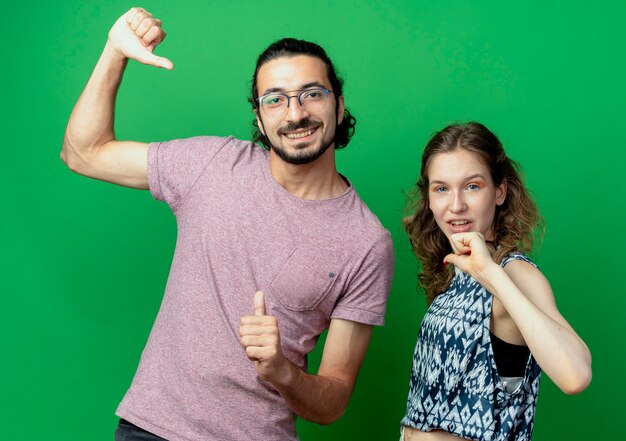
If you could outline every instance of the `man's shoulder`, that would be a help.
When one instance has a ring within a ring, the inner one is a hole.
[[[220,136],[201,135],[197,136],[175,139],[159,142],[151,142],[151,144],[156,146],[165,145],[175,147],[190,148],[197,147],[208,148],[213,147],[230,146],[240,148],[256,148],[260,149],[260,147],[252,142],[247,140],[242,140],[232,136]]]
[[[351,210],[350,215],[353,219],[354,224],[350,227],[355,229],[353,230],[362,234],[372,240],[376,240],[381,237],[386,237],[390,238],[390,234],[386,227],[382,223],[377,216],[363,200],[355,189],[353,189],[354,193],[355,209]]]
[[[256,144],[246,140],[241,140],[233,136],[209,136],[204,135],[191,137],[175,139],[167,141],[150,143],[149,157],[158,157],[167,161],[189,165],[189,163],[205,164],[216,161],[229,163],[235,161],[255,162],[261,160],[267,156],[267,152]]]
[[[343,209],[338,218],[334,218],[332,233],[329,233],[336,246],[340,247],[344,251],[337,253],[358,264],[369,256],[376,260],[389,261],[393,260],[393,245],[390,233],[362,199],[354,192],[351,203],[344,205]]]

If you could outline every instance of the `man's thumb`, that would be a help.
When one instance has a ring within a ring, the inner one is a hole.
[[[261,291],[259,291],[255,293],[254,298],[254,315],[257,316],[261,316],[265,315],[265,310],[264,293]]]
[[[173,70],[173,63],[168,59],[164,57],[160,57],[155,55],[149,51],[145,50],[135,58],[139,61],[139,62],[157,67],[163,68],[169,70]]]

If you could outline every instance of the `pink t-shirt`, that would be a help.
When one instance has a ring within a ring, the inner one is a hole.
[[[131,386],[117,410],[117,415],[157,435],[170,440],[296,440],[295,416],[272,385],[261,380],[239,341],[238,330],[241,316],[253,314],[253,295],[258,290],[265,291],[266,313],[277,317],[284,355],[297,366],[306,369],[306,354],[313,350],[320,333],[328,328],[331,319],[336,318],[374,325],[382,325],[393,272],[393,248],[389,234],[361,200],[351,186],[340,196],[327,200],[303,200],[293,196],[274,180],[270,173],[268,152],[249,142],[231,138],[198,137],[150,145],[148,156],[149,185],[153,196],[168,203],[176,216],[178,228],[177,244],[163,301]]]

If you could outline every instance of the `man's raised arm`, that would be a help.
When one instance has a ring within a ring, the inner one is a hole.
[[[134,59],[142,63],[171,70],[174,66],[168,59],[154,55],[154,48],[164,40],[165,34],[161,27],[161,21],[155,18],[148,12],[140,8],[133,8],[119,18],[109,32],[108,39],[102,54],[87,84],[75,106],[69,119],[64,138],[61,159],[75,172],[93,178],[129,187],[144,189],[148,189],[147,166],[147,144],[138,142],[116,140],[114,130],[114,110],[116,97],[128,59]]]

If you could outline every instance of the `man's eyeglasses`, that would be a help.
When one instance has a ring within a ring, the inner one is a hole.
[[[332,90],[321,88],[311,88],[298,91],[290,91],[297,92],[297,95],[289,95],[286,93],[272,93],[264,95],[258,98],[260,108],[270,117],[279,116],[285,113],[289,107],[291,98],[297,97],[298,103],[302,108],[308,112],[317,112],[324,109],[328,101],[329,93],[332,93]]]

